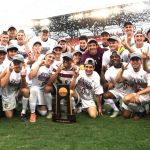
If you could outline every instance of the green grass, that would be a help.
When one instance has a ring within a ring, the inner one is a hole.
[[[134,121],[131,119],[127,120],[120,117],[113,119],[106,116],[100,117],[96,119],[90,119],[86,114],[81,114],[77,116],[77,123],[71,124],[56,123],[43,117],[40,117],[35,124],[31,124],[28,122],[25,123],[20,121],[20,119],[16,117],[11,120],[8,120],[4,118],[0,118],[0,150],[150,150],[150,119],[149,117],[142,119],[138,121]]]

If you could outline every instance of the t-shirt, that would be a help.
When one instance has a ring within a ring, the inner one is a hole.
[[[102,66],[105,66],[109,64],[110,62],[110,57],[112,53],[113,52],[109,49],[110,50],[105,51],[103,55],[102,62]],[[129,60],[129,51],[125,49],[124,49],[122,53],[120,55],[122,62],[128,62]]]
[[[0,75],[6,68],[3,62],[1,65],[0,63]],[[2,90],[0,86],[0,95],[2,95],[1,89]]]
[[[148,86],[150,86],[150,74],[143,70],[142,66],[141,69],[137,72],[134,71],[133,68],[130,68],[124,71],[122,77],[123,75],[123,78],[127,80],[129,86],[132,87],[135,92],[142,90]]]
[[[61,70],[62,71],[58,74],[57,79],[57,83],[66,84],[70,84],[70,82],[73,76],[74,70],[74,69],[72,66],[71,68],[66,70],[65,68]],[[52,74],[56,74],[55,73],[57,69],[57,66],[55,66],[55,68],[53,70]]]
[[[101,85],[100,84],[100,77],[97,72],[93,71],[93,74],[89,76],[86,75],[85,70],[80,70],[79,73],[79,75],[76,80],[76,90],[79,95],[82,101],[83,100],[94,100],[94,95],[99,95],[103,93],[103,89]]]
[[[40,37],[37,37],[35,41],[33,42],[37,41],[41,42],[42,46],[42,52],[40,53],[44,54],[49,50],[51,50],[51,52],[56,44],[57,46],[57,41],[56,41],[53,39],[48,38],[48,40],[46,41],[42,41]]]
[[[53,69],[51,65],[48,69],[46,66],[41,66],[38,71],[37,74],[32,80],[31,86],[37,86],[41,88],[39,89],[43,89],[46,84],[47,83],[49,79]],[[38,62],[34,64],[31,69],[32,71],[38,64]]]
[[[129,86],[127,86],[126,81],[125,81],[121,83],[117,83],[116,81],[116,77],[118,73],[120,70],[120,68],[116,68],[113,66],[112,66],[109,68],[108,69],[105,73],[105,78],[108,82],[112,82],[113,83],[115,87],[113,89],[121,92],[122,93],[131,93],[129,92],[133,91],[131,87]],[[127,63],[123,63],[124,67],[126,64]]]
[[[148,49],[150,49],[150,44],[145,42],[144,42],[143,46],[141,48],[137,48],[136,45],[133,45],[132,47],[135,51],[136,52],[142,54],[142,52],[147,52]],[[149,54],[148,65],[150,65],[150,52]]]
[[[27,56],[26,50],[24,45],[18,45],[18,44],[17,40],[12,40],[10,41],[14,46],[15,44],[18,49],[18,54],[21,54],[25,59]]]
[[[88,50],[82,55],[81,64],[85,64],[84,63],[86,59],[87,58],[93,58],[95,61],[95,70],[99,75],[101,73],[102,63],[102,57],[105,50],[105,49],[99,47],[97,50],[97,54],[95,55],[91,55]]]
[[[8,84],[6,87],[2,88],[2,97],[4,101],[8,101],[13,97],[17,96],[17,94],[19,90],[21,87],[21,74],[19,73],[17,73],[13,70],[10,75],[9,79]]]

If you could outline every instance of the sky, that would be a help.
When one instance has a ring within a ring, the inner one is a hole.
[[[7,29],[10,25],[19,26],[31,26],[31,20],[34,19],[43,19],[49,17],[72,13],[77,12],[94,9],[107,7],[122,4],[131,3],[131,0],[1,0],[0,19],[0,30],[5,30],[6,27]],[[132,0],[132,2],[139,2],[143,0],[141,0]]]

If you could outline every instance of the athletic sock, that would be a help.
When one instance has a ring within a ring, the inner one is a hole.
[[[25,114],[26,114],[27,106],[28,106],[28,102],[29,98],[25,98],[23,95],[22,102],[22,112],[20,113]]]
[[[105,99],[105,104],[106,104],[110,105],[113,110],[115,111],[119,111],[119,110],[116,105],[114,101],[111,99]]]

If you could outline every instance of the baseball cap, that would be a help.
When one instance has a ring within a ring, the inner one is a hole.
[[[113,56],[119,56],[120,58],[120,56],[119,52],[115,51],[113,51],[110,56],[110,57]]]
[[[65,38],[60,38],[59,40],[58,38],[58,43],[60,43],[62,41],[67,42]]]
[[[5,47],[4,46],[0,46],[0,52],[8,53],[7,52],[7,51]]]
[[[54,54],[55,56],[55,52],[51,50],[48,50],[45,55],[45,56],[50,54]]]
[[[84,63],[84,65],[90,64],[91,65],[95,66],[95,60],[91,58],[87,58]]]
[[[130,60],[134,58],[138,58],[141,59],[142,57],[140,53],[136,53],[134,52],[130,54]]]
[[[128,21],[124,23],[124,27],[126,27],[128,25],[134,25],[130,22]]]
[[[17,60],[17,61],[24,62],[24,57],[22,55],[18,54],[13,57],[13,62]]]
[[[49,33],[49,28],[45,26],[41,28],[41,31],[48,31]]]
[[[8,32],[10,30],[15,30],[17,29],[13,26],[11,26],[8,28]]]
[[[142,29],[138,30],[137,30],[134,35],[141,34],[144,36],[145,36],[145,34]]]
[[[89,44],[94,43],[98,45],[98,42],[93,38],[92,38],[88,40],[87,44]]]
[[[11,50],[15,50],[18,51],[18,47],[12,44],[7,47],[7,51]]]
[[[37,44],[41,45],[43,44],[39,41],[37,41],[33,43],[33,46]]]
[[[76,50],[74,51],[73,51],[72,55],[76,55],[74,54],[78,53],[82,55],[82,52],[80,50]]]
[[[119,37],[114,35],[115,36],[111,36],[107,41],[115,41],[120,42],[120,38]]]
[[[66,57],[72,59],[72,57],[73,57],[71,53],[67,52],[63,54],[63,58]]]
[[[61,45],[58,44],[54,46],[53,50],[57,48],[58,48],[62,49]]]

